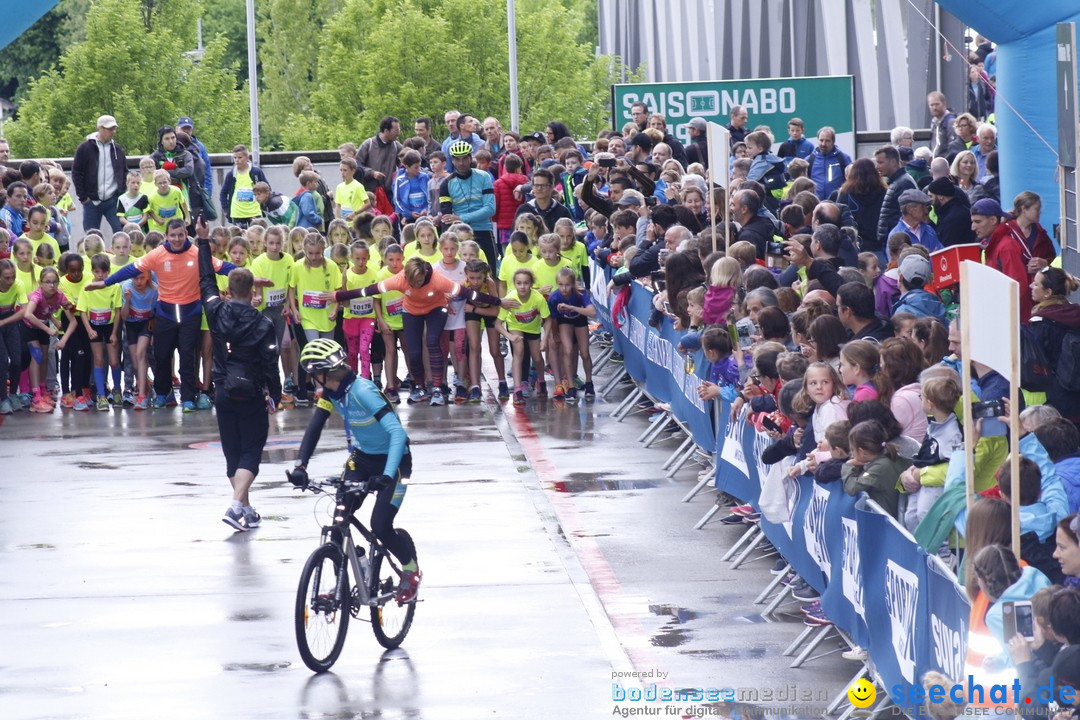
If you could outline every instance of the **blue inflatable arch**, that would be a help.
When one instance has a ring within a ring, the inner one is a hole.
[[[1009,211],[1014,196],[1025,189],[1038,193],[1043,201],[1042,224],[1049,229],[1060,219],[1059,188],[1055,180],[1057,161],[1057,104],[1058,90],[1055,86],[1056,22],[1080,22],[1080,3],[1071,0],[938,0],[939,5],[997,45],[997,90],[1023,116],[1024,121],[1000,99],[995,105],[996,123],[999,135],[999,154],[1002,206]],[[1028,124],[1054,148],[1054,153],[1037,137]],[[950,98],[950,104],[957,107],[961,104],[958,99]]]

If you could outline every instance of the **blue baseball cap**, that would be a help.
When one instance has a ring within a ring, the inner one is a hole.
[[[188,127],[193,127],[194,123],[190,117],[186,116],[183,116],[178,119],[176,126],[177,128]]]

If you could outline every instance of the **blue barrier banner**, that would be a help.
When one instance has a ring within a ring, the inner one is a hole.
[[[667,374],[671,381],[670,401],[675,415],[687,425],[696,444],[700,447],[711,450],[715,449],[715,434],[711,404],[700,399],[699,392],[708,364],[700,350],[693,354],[694,373],[686,373],[686,356],[677,351],[678,343],[684,333],[675,329],[673,323],[666,318],[659,334],[664,343],[665,352],[669,352]]]
[[[606,291],[612,270],[593,264],[593,295],[601,324],[614,335],[616,351],[623,355],[628,372],[656,398],[669,403],[675,416],[690,428],[697,445],[717,450],[716,487],[759,509],[763,498],[774,508],[773,521],[761,518],[762,531],[797,572],[821,594],[822,608],[831,621],[867,651],[888,692],[901,685],[906,699],[925,672],[934,669],[953,679],[962,680],[970,605],[963,589],[937,559],[929,557],[906,531],[864,496],[855,499],[845,493],[840,482],[818,483],[808,476],[785,482],[789,461],[768,467],[760,461],[761,453],[774,442],[751,423],[747,411],[732,422],[730,404],[722,403],[714,423],[709,408],[696,394],[708,366],[700,352],[695,355],[695,373],[686,373],[685,357],[676,351],[680,334],[666,317],[659,331],[647,325],[652,309],[652,292],[636,282],[631,285],[630,302],[615,329],[610,309],[615,297]],[[914,718],[921,708],[908,702],[900,709]],[[776,512],[778,488],[782,499]],[[762,498],[763,486],[770,494]]]
[[[864,590],[863,599],[867,616],[875,619],[869,626],[869,651],[886,688],[917,685],[926,667],[919,662],[925,661],[929,612],[927,603],[926,554],[893,519],[871,507],[867,498],[857,504],[858,539]],[[909,702],[900,705],[900,710],[914,718],[921,707]],[[911,695],[905,690],[904,699]]]
[[[624,359],[624,366],[634,380],[642,383],[646,382],[647,364],[644,352],[649,308],[649,303],[645,293],[632,291],[629,303],[627,303],[625,316],[621,319],[616,318],[619,323],[616,335],[621,336],[623,340],[621,353]]]
[[[611,315],[611,303],[615,297],[608,291],[608,283],[613,274],[611,269],[600,265],[594,260],[590,259],[590,294],[597,312],[597,319],[606,332],[610,333],[614,332]]]
[[[970,602],[962,586],[957,584],[951,573],[947,573],[936,558],[926,557],[926,575],[929,622],[918,622],[923,637],[929,636],[924,644],[920,665],[923,671],[935,670],[952,679],[964,679],[964,667],[967,648],[967,634],[970,615]]]
[[[858,646],[867,647],[869,643],[869,631],[867,627],[861,555],[859,548],[859,530],[856,507],[857,499],[844,491],[840,480],[821,485],[830,494],[826,511],[827,543],[832,561],[829,583],[822,594],[822,606],[827,616],[839,627],[849,634]]]
[[[727,493],[757,508],[760,489],[756,465],[757,460],[752,451],[748,453],[745,444],[747,432],[753,430],[741,419],[735,423],[730,421],[731,408],[729,403],[724,402],[719,415],[724,421],[717,429],[717,466],[715,486],[719,490]],[[755,465],[752,473],[750,464]]]

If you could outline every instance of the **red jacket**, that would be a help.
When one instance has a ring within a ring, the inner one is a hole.
[[[1022,323],[1029,322],[1033,305],[1029,287],[1030,281],[1026,263],[1032,257],[1024,242],[1014,235],[1007,222],[997,226],[990,237],[985,250],[984,263],[1018,282],[1019,286],[1020,307],[1019,318]]]
[[[516,199],[513,192],[515,188],[529,181],[525,175],[518,173],[501,175],[493,184],[496,204],[496,210],[493,219],[499,230],[510,230],[514,227],[515,213],[522,202]]]
[[[1050,264],[1056,257],[1054,245],[1041,225],[1036,223],[1032,228],[1034,240],[1029,244],[1016,220],[1012,219],[1005,223],[1014,237],[1022,243],[1028,260],[1032,257],[1038,257],[1044,259]]]

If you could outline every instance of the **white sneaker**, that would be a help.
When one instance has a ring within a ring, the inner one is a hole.
[[[841,654],[841,657],[846,660],[853,661],[865,662],[868,657],[867,651],[863,648],[859,646],[854,646]]]

